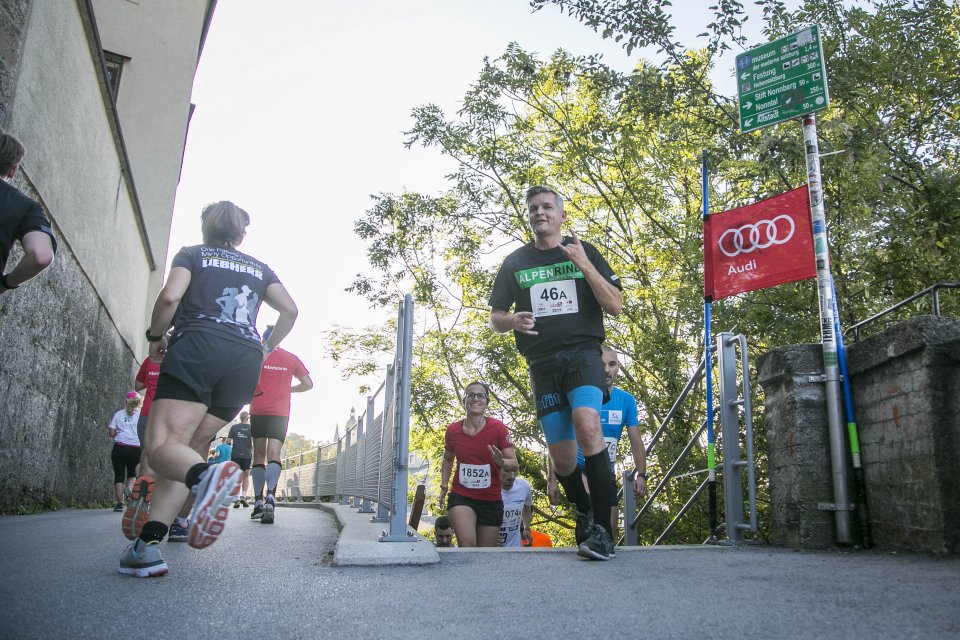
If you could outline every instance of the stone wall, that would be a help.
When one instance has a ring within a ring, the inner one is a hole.
[[[55,213],[47,210],[59,245],[55,263],[39,276],[17,290],[0,295],[0,512],[15,511],[18,507],[44,505],[54,497],[64,504],[112,499],[113,475],[109,457],[112,444],[105,427],[112,413],[122,407],[122,393],[131,386],[137,362],[58,225]],[[0,0],[0,127],[10,129],[33,5],[30,0]],[[44,202],[24,168],[11,183],[38,201]],[[17,263],[22,255],[18,244],[9,258],[8,267]]]
[[[112,444],[105,427],[113,413],[123,407],[123,392],[132,388],[137,362],[103,306],[69,246],[55,227],[59,247],[55,262],[49,269],[17,290],[0,295],[0,512],[10,512],[20,506],[41,505],[55,497],[62,503],[112,500],[113,477],[110,456]],[[19,175],[14,184],[33,198],[39,197]],[[17,245],[8,263],[15,265],[22,255]]]
[[[773,544],[794,548],[820,548],[832,546],[835,540],[832,512],[818,510],[818,503],[833,503],[833,495],[824,383],[810,382],[810,377],[823,375],[822,349],[819,345],[789,345],[763,355],[757,361],[758,379],[765,392],[764,413],[767,430],[769,490],[771,504],[770,534]]]
[[[960,320],[919,316],[848,347],[848,362],[862,454],[873,541],[879,548],[940,553],[960,552],[960,471],[955,461],[960,453]],[[833,497],[823,382],[811,381],[811,377],[823,374],[821,345],[794,345],[772,351],[758,359],[758,379],[764,389],[770,472],[771,536],[774,543],[791,547],[820,547],[832,545],[835,538],[832,512],[817,510],[817,503],[832,503]]]
[[[917,317],[848,348],[848,365],[853,385],[874,543],[881,548],[948,553],[960,552],[960,468],[957,463],[960,452],[960,321],[933,317]]]
[[[31,6],[31,0],[0,0],[0,129],[7,129],[19,71],[19,63],[25,37],[25,33]]]

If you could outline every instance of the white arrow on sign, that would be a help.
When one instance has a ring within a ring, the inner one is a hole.
[[[746,109],[750,109],[753,107],[753,103],[749,101],[742,106]]]
[[[752,118],[748,118],[744,121],[744,125],[745,127],[749,127],[751,126],[753,122],[753,118],[751,117]]]
[[[750,77],[750,73],[745,71],[740,75],[741,80],[746,80]]]

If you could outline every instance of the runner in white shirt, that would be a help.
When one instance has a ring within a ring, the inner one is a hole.
[[[530,530],[532,514],[532,497],[530,483],[522,478],[517,477],[517,471],[501,470],[501,485],[504,516],[499,535],[499,543],[501,547],[522,547],[521,540],[528,545],[533,542]]]

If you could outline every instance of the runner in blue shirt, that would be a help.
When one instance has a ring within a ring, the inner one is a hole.
[[[603,438],[607,447],[613,481],[610,489],[611,503],[611,530],[616,540],[619,517],[617,494],[618,490],[614,468],[617,457],[619,443],[625,426],[629,440],[634,462],[634,467],[637,471],[634,477],[633,486],[635,495],[641,497],[647,495],[647,482],[645,448],[639,429],[638,411],[635,398],[629,393],[613,386],[619,371],[619,362],[617,352],[609,346],[603,346],[602,353],[605,381],[610,397],[609,401],[603,404],[600,414]],[[548,496],[552,502],[559,502],[559,488],[551,465],[549,477]],[[583,473],[585,466],[583,453],[578,449],[578,465]]]

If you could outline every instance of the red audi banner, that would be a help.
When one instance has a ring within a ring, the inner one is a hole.
[[[705,299],[716,300],[733,295],[815,277],[816,273],[807,185],[757,203],[708,216],[704,223],[704,247]]]

